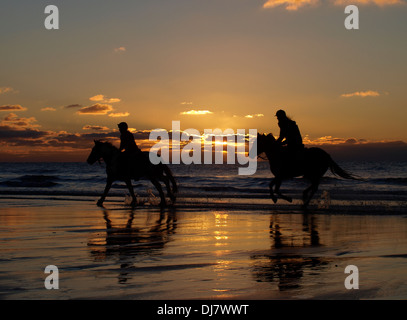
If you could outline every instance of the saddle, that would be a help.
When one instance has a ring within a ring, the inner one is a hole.
[[[137,175],[142,176],[146,171],[150,164],[147,151],[147,155],[141,151],[137,152],[122,152],[119,156],[119,169],[120,173],[124,174],[128,173],[132,173],[132,175]]]
[[[281,154],[280,152],[281,158],[281,166],[287,168],[302,168],[303,164],[305,161],[305,157],[308,150],[308,149],[304,147],[292,148],[294,147],[289,147],[283,146],[285,147],[281,147]]]

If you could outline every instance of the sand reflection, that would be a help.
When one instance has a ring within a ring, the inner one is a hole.
[[[270,230],[271,250],[267,253],[250,256],[255,261],[252,270],[254,277],[257,282],[272,282],[276,283],[280,291],[300,288],[306,274],[317,276],[330,261],[325,258],[309,256],[303,254],[303,249],[322,246],[317,228],[317,216],[310,214],[303,214],[301,229],[295,227],[295,224],[287,220],[287,215],[272,214],[270,220]]]
[[[131,277],[132,271],[137,268],[136,264],[139,258],[144,259],[149,256],[151,257],[163,254],[164,247],[170,240],[172,234],[174,234],[177,227],[177,222],[175,209],[153,213],[144,217],[144,220],[137,216],[137,210],[129,210],[127,220],[123,223],[122,215],[117,212],[103,209],[103,219],[105,220],[106,230],[105,235],[101,234],[94,234],[88,244],[92,258],[96,261],[102,261],[111,260],[120,265],[119,278],[119,283],[124,283]]]

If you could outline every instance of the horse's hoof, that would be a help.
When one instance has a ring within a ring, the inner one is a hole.
[[[99,207],[103,207],[103,201],[102,200],[98,200],[97,202],[97,206]]]
[[[291,200],[293,199],[289,197],[288,196],[286,200],[290,203],[292,203],[293,200]]]
[[[275,203],[277,203],[277,198],[276,197],[272,197],[272,201]]]

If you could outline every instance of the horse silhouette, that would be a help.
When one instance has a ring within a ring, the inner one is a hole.
[[[343,170],[338,164],[334,162],[330,155],[325,151],[317,147],[305,148],[299,151],[295,154],[286,152],[285,150],[272,134],[257,134],[257,157],[264,152],[266,155],[270,165],[270,169],[274,176],[269,186],[270,190],[270,196],[275,204],[277,200],[276,194],[283,199],[292,202],[292,198],[281,194],[280,189],[283,180],[292,178],[302,176],[311,182],[311,185],[303,191],[303,207],[305,210],[313,196],[318,189],[321,179],[329,168],[333,174],[346,179],[361,180],[361,179]],[[254,156],[252,150],[250,155]],[[273,190],[273,185],[276,188]]]
[[[105,142],[98,140],[94,140],[95,144],[87,160],[91,165],[102,158],[106,165],[107,180],[104,192],[101,197],[97,202],[97,206],[103,206],[103,203],[110,189],[113,182],[117,180],[124,181],[128,187],[132,200],[131,205],[135,205],[137,200],[133,188],[131,180],[137,180],[145,178],[151,181],[158,191],[161,199],[160,206],[162,207],[166,205],[166,201],[160,181],[164,182],[169,197],[173,204],[176,199],[177,185],[171,171],[167,165],[160,163],[156,165],[152,164],[149,159],[149,152],[143,152],[139,155],[132,158],[129,166],[129,160],[113,145],[109,142]],[[172,189],[170,185],[172,183]]]

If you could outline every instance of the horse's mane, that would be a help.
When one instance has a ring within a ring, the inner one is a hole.
[[[103,144],[109,147],[110,148],[117,150],[120,150],[115,146],[111,143],[111,142],[103,140],[96,140],[95,142]]]
[[[259,132],[259,136],[264,138],[268,140],[273,140],[275,141],[276,139],[272,133],[262,133],[260,134]]]

